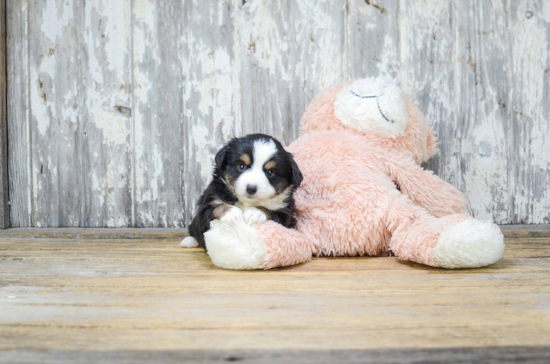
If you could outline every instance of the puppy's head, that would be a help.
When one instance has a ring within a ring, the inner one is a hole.
[[[284,194],[288,195],[301,184],[303,177],[291,154],[285,151],[281,144],[275,139],[267,135],[261,134],[253,134],[240,138],[234,138],[223,148],[219,151],[215,158],[217,174],[221,177],[240,202],[251,204],[263,204]]]

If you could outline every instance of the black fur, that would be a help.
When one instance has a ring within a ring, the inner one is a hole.
[[[198,210],[189,228],[189,234],[198,241],[200,247],[205,249],[204,234],[210,227],[210,223],[214,218],[214,210],[216,206],[211,205],[213,201],[220,200],[234,206],[239,200],[232,189],[233,184],[242,172],[238,168],[241,156],[246,153],[253,159],[253,143],[260,139],[266,139],[273,140],[278,151],[270,160],[276,162],[273,176],[268,180],[278,193],[282,193],[288,186],[293,185],[292,191],[284,202],[285,207],[276,211],[270,211],[272,220],[286,227],[291,228],[295,227],[296,223],[294,216],[295,205],[293,197],[294,190],[300,186],[303,177],[291,154],[285,151],[282,145],[275,139],[265,134],[253,134],[240,138],[234,138],[216,154],[213,179],[198,201]]]

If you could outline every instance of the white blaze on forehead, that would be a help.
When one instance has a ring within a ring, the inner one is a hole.
[[[276,146],[272,139],[261,139],[254,142],[253,147],[252,165],[238,177],[235,183],[235,190],[237,195],[242,202],[254,204],[256,202],[274,197],[276,195],[276,191],[267,178],[263,167],[278,151]],[[257,187],[257,191],[253,196],[249,198],[246,191],[247,185],[253,185]]]
[[[261,139],[254,142],[253,149],[254,147],[253,158],[254,158],[253,163],[254,166],[258,166],[262,168],[278,151],[275,143],[271,140]]]
[[[353,128],[361,132],[387,138],[392,138],[400,134],[405,130],[408,120],[408,116],[404,99],[401,89],[394,83],[390,80],[381,78],[365,78],[356,81],[349,85],[344,86],[338,94],[334,104],[334,112],[336,117],[345,125]]]

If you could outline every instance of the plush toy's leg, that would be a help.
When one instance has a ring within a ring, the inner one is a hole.
[[[216,220],[211,222],[210,230],[205,233],[205,241],[208,254],[215,265],[222,268],[239,270],[266,269],[297,264],[309,261],[312,256],[313,245],[311,237],[294,229],[289,229],[272,221],[250,225],[243,220],[234,221],[229,223]]]
[[[502,257],[504,248],[503,237],[499,228],[495,225],[486,221],[478,220],[466,214],[454,214],[439,218],[434,217],[425,210],[406,202],[401,206],[394,207],[388,216],[388,228],[392,234],[390,245],[391,250],[401,259],[408,260],[432,266],[446,268],[473,268],[486,266],[494,263]]]

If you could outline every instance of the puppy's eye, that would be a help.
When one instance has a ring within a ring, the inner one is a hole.
[[[238,168],[240,171],[244,171],[246,167],[247,166],[243,163],[239,164]]]
[[[273,170],[267,170],[265,173],[267,177],[272,177],[274,173]]]

